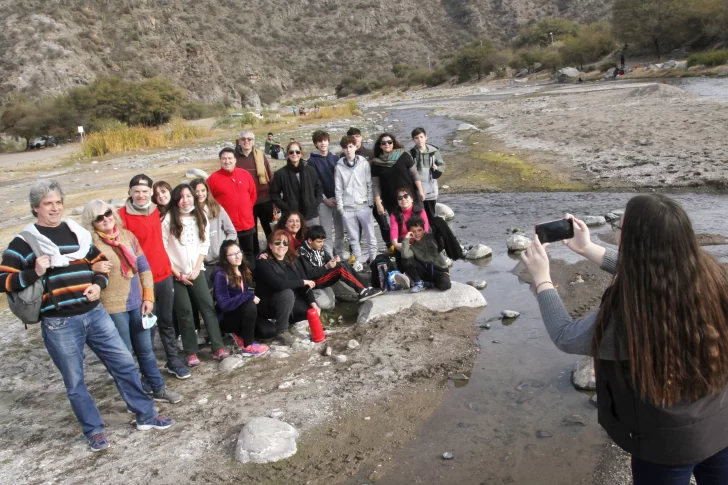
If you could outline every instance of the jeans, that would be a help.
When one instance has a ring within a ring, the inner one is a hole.
[[[343,219],[336,207],[330,207],[322,202],[318,208],[319,217],[321,225],[324,229],[327,237],[324,241],[324,247],[327,253],[334,256],[343,254],[344,244],[344,230]]]
[[[42,337],[52,360],[62,375],[70,403],[87,439],[104,430],[104,424],[92,397],[89,393],[84,380],[83,356],[84,344],[88,346],[99,358],[113,377],[119,393],[129,409],[135,412],[137,422],[142,423],[156,416],[152,399],[143,390],[135,363],[104,307],[100,304],[86,313],[69,317],[43,317],[41,324]]]
[[[141,308],[130,311],[117,313],[109,315],[114,323],[129,352],[133,351],[136,356],[142,374],[154,392],[164,389],[166,384],[159,371],[154,353],[150,336],[150,329],[144,329],[142,323]]]
[[[170,276],[154,284],[155,302],[155,307],[154,311],[157,318],[157,323],[156,328],[160,336],[164,349],[167,360],[167,365],[171,367],[180,367],[184,365],[179,354],[176,342],[177,342],[173,320],[174,296],[174,278]]]
[[[179,327],[185,354],[189,355],[196,354],[198,350],[197,337],[195,332],[192,301],[194,301],[204,320],[210,339],[213,353],[224,347],[218,321],[209,289],[207,285],[205,274],[201,272],[193,282],[192,286],[188,286],[176,281],[174,282],[175,290],[174,298],[175,302],[174,307]]]
[[[698,464],[678,465],[661,465],[648,462],[632,456],[632,472],[634,485],[650,485],[654,484],[667,485],[689,485],[692,475],[694,475],[698,485],[723,485],[728,484],[728,447]]]
[[[367,207],[356,211],[346,211],[343,215],[343,220],[346,231],[349,235],[352,251],[358,262],[362,260],[360,240],[360,225],[368,244],[369,254],[368,261],[373,261],[377,254],[377,242],[370,209]]]

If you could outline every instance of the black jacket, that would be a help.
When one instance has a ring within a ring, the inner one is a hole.
[[[258,259],[256,263],[255,272],[255,293],[262,301],[267,303],[273,295],[287,289],[293,290],[297,295],[297,297],[302,297],[310,304],[314,302],[315,298],[312,291],[308,288],[304,286],[303,280],[306,279],[304,268],[298,257],[293,264],[270,259]]]
[[[325,275],[327,270],[324,266],[333,259],[323,248],[319,250],[314,250],[308,246],[308,242],[306,241],[298,248],[299,256],[299,261],[301,261],[303,268],[308,279],[315,280]]]
[[[413,203],[419,207],[423,207],[410,170],[416,164],[408,152],[404,150],[394,165],[387,167],[373,163],[371,169],[372,178],[379,177],[380,197],[384,207],[387,212],[392,213],[398,206],[396,197],[398,189],[405,188],[409,188],[414,195],[414,199]]]
[[[270,195],[275,205],[282,211],[298,211],[307,219],[318,217],[318,206],[322,199],[323,192],[321,184],[315,169],[302,161],[299,164],[300,183],[297,175],[296,169],[289,160],[285,166],[275,172],[270,188]]]
[[[431,229],[430,229],[438,243],[438,248],[444,249],[447,255],[453,260],[457,260],[463,257],[462,247],[460,243],[452,232],[446,221],[443,218],[435,216],[428,220]]]

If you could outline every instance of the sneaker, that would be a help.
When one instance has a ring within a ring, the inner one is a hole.
[[[351,254],[349,257],[348,262],[350,265],[354,265],[356,261],[356,258],[354,254]]]
[[[248,346],[241,348],[243,356],[259,356],[263,355],[269,351],[269,347],[268,346],[256,343],[253,343]]]
[[[136,422],[136,426],[138,430],[143,431],[154,429],[162,430],[166,429],[170,427],[174,424],[174,419],[166,418],[160,415],[158,415],[143,423]]]
[[[401,273],[397,273],[392,276],[392,277],[396,285],[400,287],[402,289],[409,289],[410,287],[410,281],[409,277],[405,274]]]
[[[164,367],[168,373],[172,374],[178,379],[182,380],[191,377],[191,373],[187,368],[182,365],[177,366],[173,366],[167,363]]]
[[[359,302],[362,302],[380,295],[385,292],[380,288],[369,287],[362,290],[359,294]]]
[[[240,349],[246,348],[245,347],[244,342],[242,338],[236,334],[234,333],[229,334],[231,335],[233,339],[236,346]]]
[[[355,262],[352,267],[353,267],[354,271],[358,272],[362,272],[364,268],[361,262]]]
[[[409,293],[418,293],[424,290],[424,287],[422,282],[420,281],[418,281],[411,287]]]
[[[104,450],[109,448],[110,444],[104,432],[99,433],[95,434],[88,440],[91,451],[96,452]]]
[[[196,354],[191,354],[187,356],[186,357],[186,363],[187,367],[192,367],[200,365],[200,361]]]
[[[214,352],[213,352],[212,356],[213,360],[219,361],[223,360],[229,356],[229,353],[223,348],[221,348]]]
[[[182,400],[182,395],[174,391],[170,390],[164,387],[163,389],[153,392],[153,397],[154,401],[175,404]]]

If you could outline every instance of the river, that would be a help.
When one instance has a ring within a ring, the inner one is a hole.
[[[528,285],[520,280],[513,271],[519,261],[506,250],[507,228],[518,227],[532,231],[535,224],[561,217],[568,212],[578,216],[597,215],[624,208],[632,193],[505,193],[441,196],[440,201],[450,206],[457,216],[450,224],[461,241],[486,244],[493,248],[493,257],[481,262],[457,261],[452,270],[453,281],[484,279],[489,283],[484,292],[488,305],[478,317],[476,324],[490,321],[493,328],[481,332],[478,339],[481,350],[467,385],[450,389],[438,411],[420,427],[418,438],[405,445],[393,458],[397,464],[375,481],[379,484],[561,484],[592,483],[594,470],[608,438],[597,422],[597,411],[589,402],[589,396],[575,390],[570,381],[571,370],[580,357],[564,354],[555,348],[544,329],[536,300]],[[428,110],[407,108],[392,110],[388,122],[400,140],[409,142],[411,129],[419,125],[427,128],[430,142],[444,148],[447,160],[457,164],[457,152],[452,142],[459,121],[431,116]],[[728,199],[724,195],[687,194],[675,195],[689,213],[696,232],[728,234]],[[728,81],[695,79],[670,82],[699,95],[728,97]],[[579,258],[559,243],[548,248],[552,258],[575,263]],[[496,319],[504,309],[520,311],[521,315],[513,324],[505,325]],[[713,246],[706,249],[724,262],[728,262],[728,246]],[[344,483],[365,484],[373,470],[369,467]],[[601,232],[612,231],[608,225],[591,231],[595,240]],[[453,452],[454,460],[442,460],[443,452]]]

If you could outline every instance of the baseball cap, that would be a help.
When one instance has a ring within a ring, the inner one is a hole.
[[[153,184],[152,179],[148,176],[144,174],[138,174],[131,179],[129,186],[131,188],[138,185],[143,185],[152,188]]]

